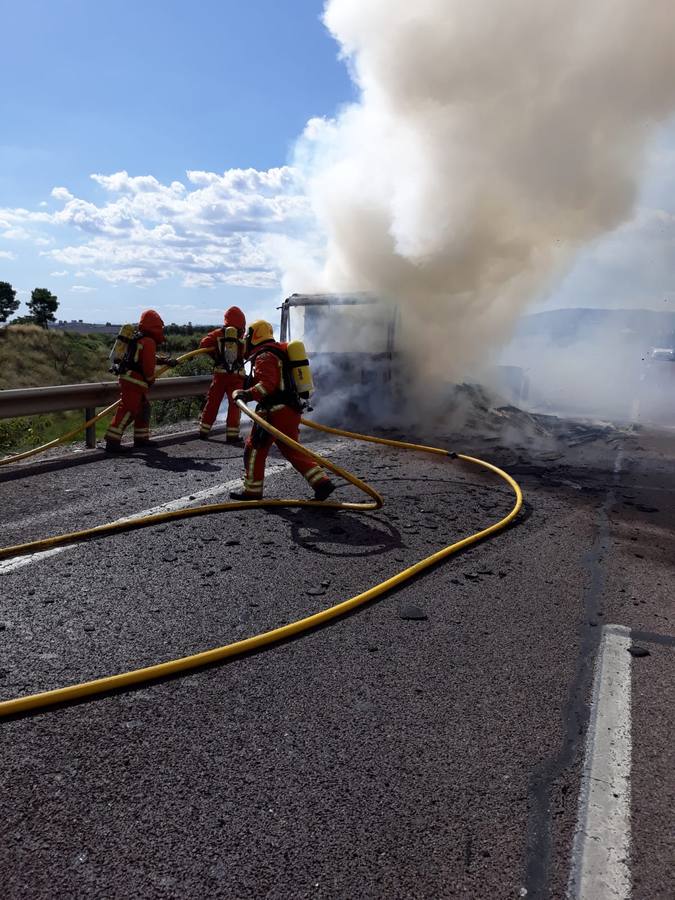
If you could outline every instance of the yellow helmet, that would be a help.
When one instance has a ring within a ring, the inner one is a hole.
[[[265,341],[274,340],[273,328],[271,324],[263,320],[257,320],[250,324],[246,336],[247,344],[252,348]]]

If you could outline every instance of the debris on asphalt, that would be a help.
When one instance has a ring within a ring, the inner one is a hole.
[[[479,436],[488,443],[494,444],[495,451],[518,453],[513,463],[521,461],[521,456],[547,463],[563,458],[566,449],[597,441],[608,443],[633,430],[632,426],[622,427],[603,421],[592,420],[576,421],[554,415],[528,411],[504,402],[504,398],[480,385],[464,383],[450,387],[441,404],[442,412],[436,423],[465,438],[467,434]]]
[[[628,648],[629,653],[634,657],[645,657],[651,655],[650,651],[646,648],[641,646],[633,645]]]
[[[399,611],[399,618],[406,620],[418,620],[420,621],[429,619],[428,617],[421,608],[413,604],[404,604]]]

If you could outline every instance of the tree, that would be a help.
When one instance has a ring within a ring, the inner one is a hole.
[[[28,315],[24,315],[15,318],[11,320],[10,325],[35,325],[35,320],[33,316]]]
[[[4,323],[19,307],[20,301],[15,299],[16,293],[11,284],[6,282],[0,282],[0,323]]]
[[[27,304],[32,317],[36,324],[44,328],[48,328],[48,322],[55,322],[55,313],[58,307],[58,298],[45,288],[36,288],[31,292],[31,301]]]

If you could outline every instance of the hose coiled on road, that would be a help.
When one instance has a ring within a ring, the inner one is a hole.
[[[359,594],[316,613],[280,627],[220,647],[150,666],[65,687],[0,702],[0,718],[17,715],[55,705],[71,702],[172,676],[212,664],[286,640],[346,614],[384,594],[459,551],[504,529],[514,520],[521,508],[523,499],[520,487],[510,475],[491,463],[463,454],[456,454],[444,449],[345,431],[303,419],[303,424],[318,431],[373,443],[461,460],[483,468],[499,476],[511,487],[515,495],[515,502],[509,513],[497,522],[442,549]],[[130,530],[172,520],[243,508],[308,507],[372,511],[382,507],[384,499],[375,489],[351,473],[285,435],[241,402],[237,401],[243,412],[286,445],[300,449],[318,463],[363,491],[370,499],[362,503],[292,499],[269,499],[220,503],[156,514],[124,522],[110,523],[85,530],[0,549],[0,559],[35,552],[101,535]]]

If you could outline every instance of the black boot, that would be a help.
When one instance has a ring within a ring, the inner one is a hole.
[[[320,501],[324,501],[335,491],[336,485],[327,478],[318,483],[314,489],[315,495],[314,499]]]
[[[104,448],[105,452],[116,454],[127,454],[131,451],[129,447],[122,446],[120,442],[107,439]]]
[[[262,495],[249,494],[243,491],[231,491],[229,495],[230,499],[234,501],[253,501],[262,499]]]

